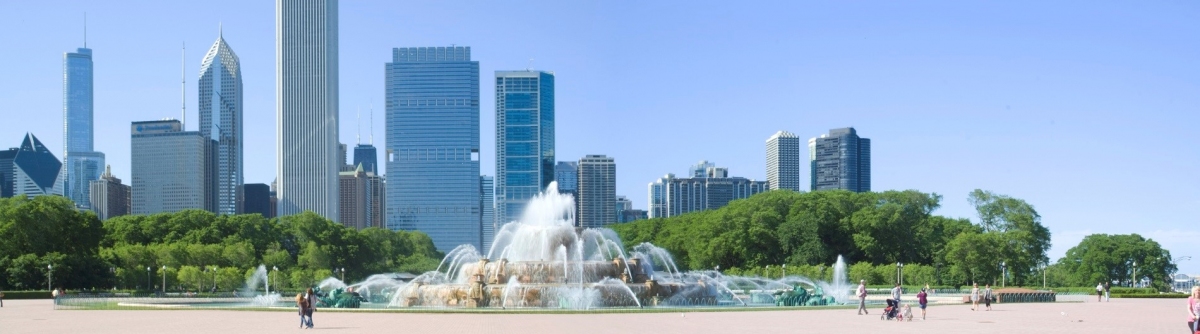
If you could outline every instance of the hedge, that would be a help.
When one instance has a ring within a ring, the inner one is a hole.
[[[48,291],[3,291],[4,299],[10,299],[14,300],[21,299],[51,299],[51,293]]]
[[[1138,294],[1112,294],[1111,297],[1114,298],[1186,298],[1190,296],[1187,294],[1176,293],[1156,294],[1158,293],[1152,294],[1136,293]]]

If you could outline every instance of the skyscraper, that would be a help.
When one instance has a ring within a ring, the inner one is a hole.
[[[479,63],[471,60],[470,47],[411,47],[393,49],[393,61],[386,65],[386,167],[389,178],[387,224],[390,229],[419,230],[429,235],[439,250],[448,251],[462,244],[469,244],[481,249],[481,216],[479,156]]]
[[[75,203],[78,208],[90,208],[89,182],[98,179],[105,162],[104,153],[94,152],[93,120],[93,72],[92,49],[80,48],[74,53],[64,53],[63,64],[64,68],[63,89],[64,124],[64,170],[61,177],[65,178],[63,185],[63,193]]]
[[[490,250],[491,244],[494,238],[497,227],[494,217],[494,177],[484,175],[480,177],[480,194],[482,214],[481,213],[482,236],[482,243],[483,247],[480,251],[485,253]]]
[[[240,202],[238,214],[251,214],[256,213],[260,214],[265,218],[274,218],[274,211],[272,205],[270,186],[266,184],[257,183],[253,184],[245,184],[240,187],[241,193],[238,198]]]
[[[359,230],[370,227],[382,227],[384,222],[383,218],[384,202],[384,187],[381,177],[371,172],[366,172],[361,165],[357,165],[354,171],[339,172],[339,221],[345,226],[355,228]]]
[[[820,190],[841,189],[857,192],[870,192],[870,139],[858,137],[855,128],[846,128],[833,129],[828,133],[809,140],[809,146],[811,190],[815,191]]]
[[[620,223],[627,222],[624,218],[625,211],[633,209],[632,202],[627,197],[622,195],[618,195],[615,200],[615,204],[616,222]]]
[[[586,228],[599,227],[617,222],[616,197],[615,185],[616,181],[616,166],[613,158],[602,155],[588,155],[578,161],[578,211],[576,217],[578,221],[577,226]]]
[[[496,196],[496,216],[502,224],[517,220],[530,199],[548,186],[554,179],[555,168],[554,95],[554,74],[550,72],[524,70],[526,71],[496,71]]]
[[[578,162],[574,161],[559,161],[555,166],[555,180],[557,183],[559,192],[570,194],[577,197],[578,183]]]
[[[28,196],[51,195],[63,195],[62,179],[60,175],[62,164],[33,134],[27,133],[19,149],[13,158],[13,189],[14,195],[24,194]]]
[[[278,215],[290,215],[310,210],[331,220],[338,220],[338,173],[344,161],[338,162],[338,4],[337,0],[276,0],[276,134]]]
[[[200,69],[198,106],[200,122],[200,132],[205,138],[214,142],[210,163],[213,170],[213,201],[215,205],[215,212],[219,214],[236,214],[240,194],[238,190],[243,182],[243,147],[242,143],[243,105],[242,82],[239,59],[223,38],[223,32],[218,37],[203,59]]]
[[[92,209],[101,220],[105,220],[110,218],[129,214],[131,211],[131,186],[122,184],[120,179],[112,175],[110,166],[106,166],[105,171],[99,180],[94,180],[90,182],[90,201]]]
[[[371,144],[362,144],[360,143],[354,147],[353,161],[352,165],[357,166],[362,165],[365,171],[377,174],[381,173],[378,168],[377,155],[377,149]]]
[[[799,137],[787,131],[779,131],[766,140],[766,152],[767,180],[771,190],[786,189],[796,191],[800,191],[800,178],[799,161],[800,147]]]
[[[0,151],[0,198],[12,197],[14,194],[14,180],[15,176],[14,171],[14,159],[19,150],[18,148],[10,148],[6,150]]]
[[[212,211],[212,167],[205,162],[210,161],[212,142],[197,131],[182,131],[182,123],[177,120],[131,122],[131,184],[132,188],[131,207],[132,214],[150,214],[175,212],[187,209],[200,209]]]

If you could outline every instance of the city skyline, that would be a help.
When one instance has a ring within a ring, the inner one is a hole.
[[[1184,241],[1200,234],[1187,224],[1200,212],[1194,169],[1200,157],[1179,154],[1200,142],[1187,126],[1198,120],[1186,107],[1198,104],[1194,94],[1198,69],[1184,61],[1196,55],[1196,37],[1178,33],[1197,27],[1194,4],[1159,4],[1135,7],[1112,4],[1091,4],[1085,17],[1074,15],[1080,8],[1056,4],[1032,13],[1019,3],[940,6],[917,4],[699,4],[674,12],[662,4],[589,6],[548,3],[513,6],[481,4],[459,8],[433,3],[388,4],[367,2],[342,4],[342,113],[381,104],[380,51],[396,45],[473,45],[483,73],[516,68],[554,69],[559,76],[561,114],[558,118],[558,155],[568,158],[601,151],[624,161],[617,190],[641,207],[646,183],[697,159],[717,160],[741,176],[764,181],[762,139],[782,127],[805,138],[834,127],[855,126],[875,139],[872,190],[916,189],[945,195],[940,215],[976,218],[965,194],[979,187],[1025,199],[1035,205],[1054,234],[1053,258],[1090,233],[1144,233],[1182,255],[1200,251]],[[274,166],[273,99],[273,3],[100,5],[85,3],[50,7],[33,3],[4,4],[13,19],[0,22],[27,51],[2,57],[26,65],[11,69],[0,96],[14,105],[4,113],[23,126],[3,129],[0,139],[35,133],[51,147],[60,147],[61,119],[43,116],[62,106],[61,61],[55,56],[82,44],[82,11],[89,12],[89,46],[103,51],[96,54],[96,148],[107,153],[115,174],[129,181],[128,137],[122,132],[131,121],[178,117],[178,45],[181,40],[198,46],[211,42],[212,26],[223,21],[227,38],[237,41],[246,79],[247,130],[247,166]],[[748,123],[722,132],[717,145],[693,145],[707,139],[686,131],[707,126],[733,110]],[[491,28],[502,17],[520,11],[543,13],[550,21]],[[492,170],[492,129],[481,128],[481,171]],[[1144,146],[1127,139],[1132,132],[1163,135],[1165,146]],[[247,168],[245,182],[271,183],[275,172],[270,168]],[[481,85],[481,124],[492,124],[489,86]],[[1147,168],[1148,180],[1133,181],[1118,177],[1132,168]],[[353,142],[353,124],[342,122],[340,142]],[[646,46],[655,58],[614,51]],[[189,49],[187,63],[197,64],[204,50]],[[741,52],[748,49],[762,50],[753,61]],[[453,14],[457,26],[435,19]],[[198,110],[189,98],[189,119]],[[659,80],[626,80],[635,75]],[[1147,194],[1146,198],[1128,198],[1129,193]]]

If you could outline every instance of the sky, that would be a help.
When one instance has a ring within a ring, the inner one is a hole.
[[[1176,257],[1193,256],[1178,263],[1181,273],[1200,274],[1200,136],[1195,129],[1200,123],[1200,3],[1189,1],[1125,2],[1093,1],[866,1],[844,2],[780,1],[342,1],[339,8],[340,136],[343,143],[369,142],[372,132],[382,155],[384,139],[384,68],[394,47],[469,45],[481,69],[481,172],[494,176],[494,71],[532,68],[556,73],[556,158],[570,162],[589,154],[606,154],[617,161],[617,192],[645,209],[648,183],[668,173],[684,174],[697,160],[711,160],[735,176],[765,180],[765,139],[781,129],[805,139],[848,125],[872,141],[873,191],[914,189],[944,195],[939,215],[977,219],[966,195],[978,188],[1026,200],[1034,206],[1052,233],[1051,260],[1056,260],[1089,233],[1138,234],[1157,240]],[[55,1],[0,2],[0,98],[0,146],[18,146],[25,132],[33,133],[62,158],[62,55],[84,45],[84,14],[95,64],[95,141],[118,177],[129,181],[129,122],[180,117],[181,47],[186,44],[188,130],[197,129],[196,86],[200,61],[223,27],[223,36],[240,58],[244,83],[245,173],[246,183],[270,183],[274,177],[274,1]]]

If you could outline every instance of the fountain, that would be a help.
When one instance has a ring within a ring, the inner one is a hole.
[[[352,288],[362,300],[373,303],[386,302],[387,307],[544,308],[585,309],[601,307],[701,306],[796,305],[821,305],[846,302],[849,291],[845,264],[840,255],[834,267],[834,282],[815,282],[803,277],[791,276],[776,280],[757,277],[726,276],[716,271],[681,271],[668,251],[649,243],[636,244],[627,254],[618,234],[607,228],[580,228],[575,226],[573,196],[558,193],[556,184],[552,182],[548,189],[531,200],[520,220],[505,225],[497,232],[491,247],[485,254],[470,245],[463,245],[449,251],[436,270],[424,273],[408,282],[400,282],[387,274],[370,276],[367,280],[347,286],[333,277],[318,285],[324,291]]]

